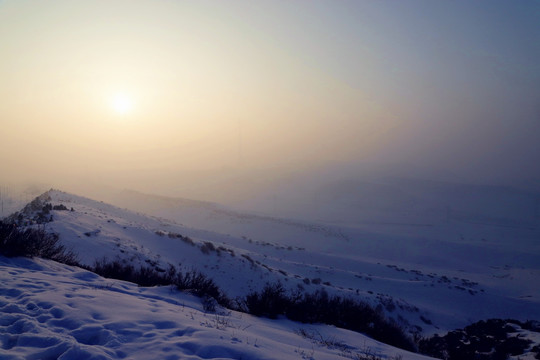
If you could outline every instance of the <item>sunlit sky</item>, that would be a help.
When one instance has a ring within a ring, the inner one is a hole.
[[[43,173],[66,177],[105,176],[115,173],[188,171],[227,168],[275,168],[305,164],[381,162],[440,168],[450,173],[483,181],[540,176],[540,1],[512,1],[176,1],[51,1],[0,0],[0,158],[3,174],[29,179]]]

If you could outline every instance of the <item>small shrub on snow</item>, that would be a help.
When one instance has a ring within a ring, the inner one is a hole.
[[[28,257],[39,257],[52,260],[70,265],[78,265],[77,257],[72,251],[68,250],[59,242],[59,238],[57,234],[47,233],[44,228],[40,227],[36,228],[28,228],[21,230],[17,225],[0,222],[0,254],[9,257],[23,256]]]
[[[153,286],[157,286],[174,285],[178,290],[188,291],[201,298],[213,298],[219,304],[226,307],[230,306],[230,302],[226,295],[221,291],[214,281],[202,273],[195,270],[184,272],[178,271],[174,266],[170,265],[168,270],[163,271],[154,267],[144,266],[137,268],[130,264],[124,264],[119,260],[109,261],[106,259],[102,259],[96,261],[93,267],[88,269],[104,277],[117,279],[132,282],[144,287]],[[212,306],[215,310],[215,305],[211,306],[213,302],[208,299],[202,302],[209,305],[204,308],[208,311],[212,311]]]
[[[515,329],[512,324],[525,328],[527,323],[522,323],[516,320],[489,319],[472,324],[462,329],[452,331],[443,336],[436,335],[419,341],[419,349],[421,353],[435,357],[445,358],[451,360],[471,359],[492,360],[506,359],[510,356],[517,356],[522,354],[531,346],[531,341],[520,337],[515,333]]]
[[[109,261],[105,258],[95,261],[94,266],[88,270],[90,270],[104,277],[117,279],[132,282],[137,284],[140,286],[160,286],[169,285],[173,283],[174,276],[176,275],[176,270],[171,266],[173,270],[169,269],[169,271],[165,273],[157,271],[156,268],[144,266],[137,268],[130,264],[124,264],[119,260]]]
[[[384,317],[383,313],[373,308],[367,303],[337,296],[331,296],[324,290],[309,294],[294,293],[289,295],[286,290],[280,282],[272,284],[267,284],[261,292],[253,292],[247,295],[240,303],[241,309],[254,315],[275,318],[281,314],[292,320],[307,323],[324,323],[359,332],[364,333],[379,341],[407,350],[414,351],[415,347],[412,341],[398,324]]]
[[[249,262],[253,267],[255,266],[255,262],[249,255],[245,254],[241,254],[241,258],[242,257],[248,261],[249,261]]]
[[[179,235],[181,236],[179,238],[186,243],[192,246],[195,246],[195,242],[188,236]]]
[[[68,209],[65,205],[61,204],[57,205],[54,205],[52,208],[52,210],[61,211],[67,211]]]
[[[258,292],[253,292],[247,295],[243,301],[243,305],[248,312],[257,316],[265,316],[271,318],[277,318],[278,315],[285,315],[287,312],[291,304],[291,300],[287,295],[286,290],[280,282],[272,284],[267,284],[260,293]]]
[[[172,232],[169,232],[167,233],[161,230],[157,230],[156,229],[155,234],[162,237],[166,235],[170,238],[173,239],[177,239],[181,240],[186,243],[192,246],[195,246],[195,244],[193,240],[187,236],[184,236],[184,235]]]
[[[224,293],[220,289],[211,278],[209,278],[204,274],[195,270],[183,273],[184,272],[178,272],[173,284],[180,290],[188,290],[201,298],[208,297],[214,298],[219,304],[225,307],[230,306],[230,301]]]
[[[217,250],[212,242],[204,242],[200,247],[201,251],[205,254],[208,255],[210,252],[215,251]]]

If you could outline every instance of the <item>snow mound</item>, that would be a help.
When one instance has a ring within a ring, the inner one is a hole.
[[[0,354],[0,358],[8,360],[31,359],[89,360],[124,359],[262,359],[342,359],[360,354],[372,353],[387,359],[399,354],[405,359],[417,360],[429,358],[387,346],[356,333],[321,325],[305,325],[283,320],[261,319],[237,312],[205,313],[198,298],[163,287],[143,288],[127,282],[102,278],[91,272],[46,260],[10,259],[0,257]],[[332,339],[325,344],[316,339]],[[317,338],[308,335],[317,333]]]
[[[288,290],[310,293],[323,290],[329,294],[366,302],[379,308],[413,334],[424,336],[464,327],[477,321],[493,318],[511,318],[523,321],[540,318],[540,246],[538,242],[540,228],[496,226],[451,220],[429,226],[379,225],[367,228],[333,227],[225,211],[213,204],[188,203],[164,198],[138,197],[159,210],[153,217],[68,193],[52,190],[40,197],[50,203],[50,213],[41,218],[53,220],[45,224],[48,230],[59,234],[62,244],[78,253],[82,264],[91,265],[98,259],[105,257],[134,265],[150,266],[158,271],[168,268],[169,263],[184,271],[195,269],[212,279],[229,298],[242,297],[253,291],[260,291],[266,283],[281,282]],[[181,224],[195,219],[196,226],[211,226],[203,230]]]

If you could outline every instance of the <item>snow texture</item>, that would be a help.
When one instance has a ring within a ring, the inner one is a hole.
[[[136,210],[137,204],[146,203],[145,209],[151,216],[52,189],[44,195],[42,200],[74,210],[51,210],[53,221],[45,225],[47,230],[59,234],[62,243],[76,252],[82,264],[91,265],[101,257],[165,270],[170,264],[184,270],[196,269],[211,277],[231,299],[261,289],[266,283],[279,281],[289,289],[311,292],[322,289],[330,293],[372,303],[412,332],[428,335],[463,327],[476,321],[491,318],[540,319],[540,232],[537,222],[485,221],[482,217],[454,213],[443,221],[372,223],[362,226],[333,225],[236,212],[215,204],[129,194],[134,203],[117,201]],[[204,313],[199,299],[167,288],[141,288],[127,282],[105,279],[86,271],[48,261],[0,258],[0,359],[207,359],[212,358],[253,359],[319,359],[342,358],[367,351],[386,357],[401,354],[404,359],[420,359],[424,357],[384,345],[359,334],[325,325],[305,325],[284,320],[266,320],[222,309],[216,314]]]
[[[455,221],[434,223],[430,226],[397,226],[341,227],[233,212],[208,203],[163,201],[159,217],[152,217],[96,201],[58,191],[49,191],[48,195],[53,205],[63,204],[74,211],[53,211],[54,221],[48,224],[49,229],[59,234],[63,243],[77,252],[83,263],[90,265],[98,258],[107,257],[111,260],[118,258],[130,263],[167,268],[169,263],[187,270],[194,268],[207,274],[232,298],[260,289],[267,283],[279,281],[292,290],[314,291],[322,288],[330,293],[369,302],[374,306],[381,305],[389,316],[397,320],[413,332],[420,330],[425,335],[463,327],[475,321],[491,318],[540,319],[540,230],[536,227],[507,227]],[[181,224],[183,218],[210,230],[202,230]]]
[[[341,359],[368,352],[382,357],[402,355],[404,359],[429,359],[379,343],[360,334],[322,325],[303,325],[283,319],[276,320],[260,319],[246,314],[222,310],[215,313],[204,313],[199,298],[164,287],[142,288],[131,283],[101,278],[91,272],[45,260],[11,259],[0,257],[0,358],[5,360],[34,359],[88,360],[95,359]],[[321,338],[335,345],[322,345]],[[300,334],[317,334],[313,339]]]

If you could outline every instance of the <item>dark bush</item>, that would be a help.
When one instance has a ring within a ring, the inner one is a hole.
[[[201,246],[200,248],[203,253],[207,255],[211,252],[214,251],[216,251],[216,249],[213,243],[211,242],[204,242]]]
[[[532,347],[531,352],[535,354],[535,359],[540,359],[540,345],[534,345],[536,346]]]
[[[500,354],[509,355],[515,356],[523,354],[526,349],[528,348],[531,343],[531,341],[527,339],[520,338],[516,337],[510,337],[496,346],[495,351]]]
[[[525,322],[520,324],[520,326],[524,329],[536,332],[540,332],[540,321],[533,320],[529,320]]]
[[[248,261],[249,261],[249,262],[253,267],[255,266],[255,262],[250,256],[245,254],[241,254],[241,258],[242,257]]]
[[[230,306],[230,302],[227,297],[212,280],[202,273],[192,270],[184,273],[176,270],[174,266],[170,265],[168,270],[159,269],[154,267],[141,266],[139,269],[130,264],[124,264],[120,260],[110,261],[104,258],[96,261],[93,267],[88,269],[104,277],[117,279],[132,282],[144,287],[172,285],[183,291],[188,291],[201,298],[214,298],[221,306]]]
[[[178,234],[177,234],[178,236],[176,237],[188,244],[192,246],[195,246],[195,242],[190,237]]]
[[[42,208],[42,213],[45,214],[49,214],[50,212],[53,208],[52,204],[50,203],[46,203]]]
[[[253,292],[247,295],[243,303],[247,311],[252,314],[258,316],[265,316],[271,318],[275,318],[279,315],[284,315],[288,313],[289,309],[292,305],[292,301],[287,296],[286,291],[281,283],[276,283],[274,284],[267,284],[261,292]]]
[[[486,360],[506,360],[510,355],[515,356],[523,354],[531,344],[530,340],[520,338],[514,334],[515,330],[511,323],[523,327],[526,325],[516,320],[490,319],[488,320],[480,321],[470,325],[462,329],[452,331],[441,337],[436,335],[427,339],[422,339],[419,343],[419,350],[424,354],[440,358],[444,357],[453,360],[481,359]]]
[[[21,256],[30,257],[39,257],[52,260],[70,265],[78,265],[77,256],[71,251],[66,249],[64,245],[60,244],[58,234],[47,233],[43,227],[33,228],[28,228],[21,230],[17,225],[0,222],[0,254],[9,257]]]
[[[117,260],[110,262],[105,258],[94,261],[94,266],[89,268],[89,269],[103,277],[129,281],[133,282],[134,278],[134,272],[135,270],[133,266],[129,264],[124,264]]]
[[[206,297],[212,297],[221,305],[226,307],[230,306],[230,302],[226,295],[222,292],[212,279],[209,278],[204,274],[193,269],[193,270],[184,273],[178,272],[174,281],[174,285],[180,290],[184,290],[189,291],[198,296],[203,298]]]
[[[176,271],[172,265],[167,272],[159,271],[157,268],[144,266],[137,268],[130,264],[124,264],[119,260],[109,261],[105,258],[95,261],[94,266],[88,269],[104,277],[117,279],[132,282],[144,287],[153,286],[161,286],[173,284]]]
[[[327,291],[321,290],[311,294],[294,293],[288,294],[280,282],[266,285],[261,292],[253,292],[247,295],[240,303],[240,308],[254,315],[275,318],[281,314],[292,320],[307,323],[324,323],[355,331],[364,333],[379,341],[407,350],[415,351],[415,347],[412,341],[397,324],[385,318],[382,312],[373,309],[369,304],[351,299],[328,295]]]

